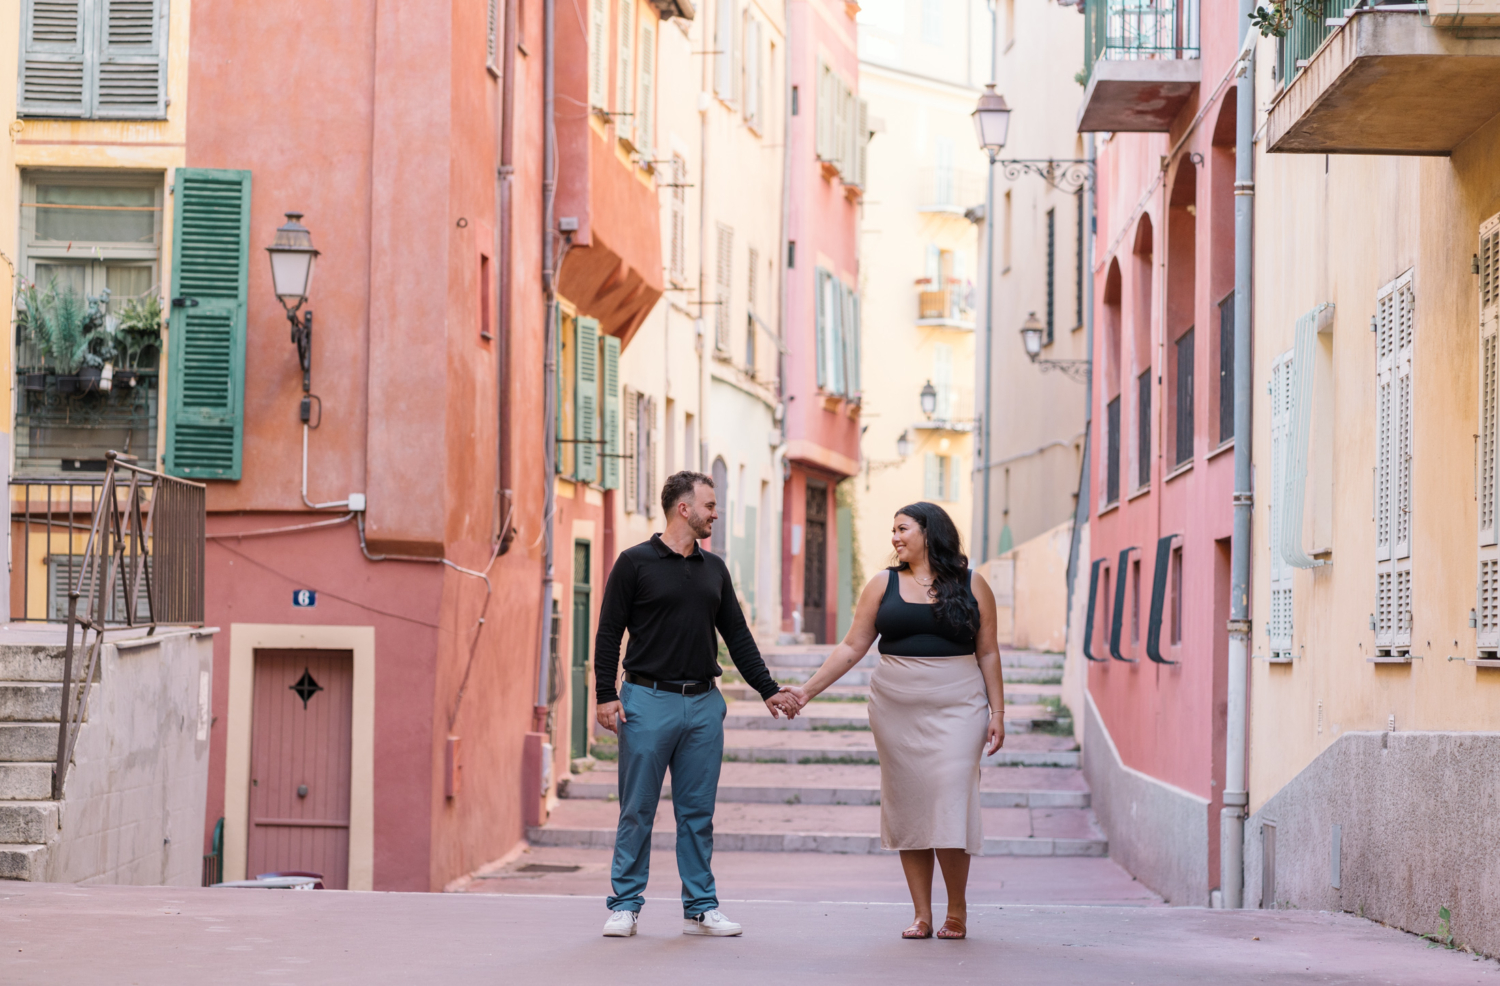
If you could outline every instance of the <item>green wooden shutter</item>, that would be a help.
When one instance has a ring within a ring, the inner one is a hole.
[[[607,457],[603,458],[602,485],[605,489],[619,489],[621,484],[620,398],[618,365],[620,350],[620,340],[613,336],[603,336],[601,340],[603,361],[602,394],[602,416],[604,448]]]
[[[81,0],[25,0],[23,14],[17,114],[32,117],[84,117],[89,104],[86,82],[93,54],[88,43],[87,8],[94,6]]]
[[[592,442],[598,439],[599,345],[599,324],[596,319],[579,317],[576,322],[576,340],[574,369],[575,431],[575,479],[590,483],[598,480],[598,449]]]
[[[99,31],[98,81],[93,115],[98,118],[161,118],[166,116],[166,70],[167,0],[102,0],[103,14]]]
[[[246,295],[251,182],[250,171],[181,168],[176,170],[168,379],[168,405],[164,468],[173,475],[202,479],[238,480],[241,476],[246,320]]]

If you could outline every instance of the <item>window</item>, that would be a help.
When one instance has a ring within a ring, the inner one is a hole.
[[[1500,364],[1500,214],[1489,219],[1480,227],[1479,330],[1479,474],[1476,480],[1479,530],[1478,537],[1477,640],[1480,658],[1500,658],[1500,508],[1500,439]]]
[[[65,469],[103,469],[105,450],[127,450],[149,464],[156,459],[162,310],[161,261],[162,178],[159,174],[78,172],[30,172],[23,175],[20,223],[21,257],[16,336],[16,468],[19,473],[55,473]],[[81,355],[65,334],[92,331],[93,341]],[[107,319],[126,321],[109,332]],[[111,375],[107,391],[103,382],[106,364]],[[34,307],[40,318],[29,317]]]
[[[851,86],[827,63],[819,62],[817,116],[815,135],[816,156],[847,184],[862,187],[865,180],[865,151],[868,134],[868,114],[866,104],[856,96]]]
[[[721,353],[727,354],[730,350],[730,315],[734,234],[732,228],[721,223],[717,227],[717,248],[715,284],[716,288],[715,327],[715,348]]]
[[[670,200],[670,241],[669,274],[675,285],[682,285],[686,280],[686,185],[687,171],[685,161],[680,155],[674,154],[671,163],[672,186]]]
[[[1174,344],[1176,360],[1175,374],[1176,378],[1174,416],[1175,420],[1174,465],[1181,465],[1191,460],[1193,455],[1194,422],[1194,332],[1190,327]]]
[[[656,62],[656,40],[657,18],[648,14],[640,20],[638,63],[639,89],[636,107],[634,143],[643,158],[650,160],[654,146],[654,77]]]
[[[745,328],[746,335],[745,346],[745,367],[753,376],[757,366],[757,317],[758,251],[751,247],[748,252],[747,277],[747,318]]]
[[[1151,371],[1149,367],[1137,378],[1137,409],[1138,413],[1137,434],[1137,489],[1146,488],[1151,482]]]
[[[747,7],[744,15],[743,36],[743,113],[746,124],[757,131],[761,129],[762,98],[761,83],[762,66],[761,27],[759,21],[753,17]]]
[[[1044,345],[1051,345],[1055,338],[1055,313],[1056,237],[1056,208],[1046,211],[1046,307],[1045,338]]]
[[[859,300],[855,292],[825,269],[817,268],[815,272],[816,293],[815,342],[817,353],[817,383],[820,388],[833,395],[854,395],[859,392],[861,332]]]
[[[1235,360],[1234,294],[1232,293],[1219,302],[1219,372],[1218,376],[1219,396],[1219,432],[1218,439],[1220,444],[1231,441],[1235,436],[1234,385]]]
[[[1119,500],[1120,482],[1120,474],[1119,461],[1121,448],[1120,437],[1120,398],[1117,396],[1108,402],[1106,410],[1107,437],[1105,470],[1106,474],[1104,506],[1115,503]]]
[[[605,111],[609,110],[607,91],[607,51],[608,27],[607,0],[590,0],[589,82],[589,102],[592,108]]]
[[[1183,548],[1179,546],[1172,549],[1171,557],[1170,590],[1171,615],[1169,641],[1173,645],[1179,645],[1183,637]]]
[[[1412,271],[1408,272],[1381,288],[1377,296],[1376,329],[1377,380],[1376,461],[1376,653],[1403,651],[1410,647],[1412,606],[1411,527],[1413,459],[1412,426],[1413,414],[1411,381],[1414,334],[1414,296]]]
[[[939,46],[943,44],[942,13],[942,0],[922,0],[921,34],[923,43],[927,45]]]
[[[634,0],[618,0],[618,20],[616,28],[617,51],[616,56],[617,75],[614,106],[610,107],[617,137],[624,142],[634,144],[635,118],[632,111],[632,98],[636,81],[632,60],[634,44]]]
[[[957,501],[959,492],[957,469],[958,461],[957,457],[928,452],[924,457],[924,498],[930,501]]]
[[[735,49],[736,0],[718,0],[715,21],[714,52],[715,79],[714,84],[716,93],[721,100],[732,103],[735,99]]]
[[[22,13],[22,47],[18,115],[25,117],[110,118],[152,119],[166,117],[167,0],[26,0]]]

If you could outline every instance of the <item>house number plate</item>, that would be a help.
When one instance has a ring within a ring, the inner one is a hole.
[[[293,606],[299,608],[316,606],[317,594],[315,590],[305,589],[302,589],[293,591]]]

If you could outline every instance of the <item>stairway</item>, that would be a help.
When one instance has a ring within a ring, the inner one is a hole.
[[[879,762],[868,724],[868,682],[879,656],[873,652],[794,720],[773,719],[755,693],[728,673],[722,687],[730,706],[725,720],[725,752],[715,819],[716,850],[879,853]],[[1106,856],[1108,847],[1094,819],[1069,725],[1053,712],[1062,672],[1062,655],[1007,650],[1002,656],[1007,697],[1006,746],[980,763],[985,855]],[[527,831],[533,846],[606,848],[613,845],[617,819],[617,776],[612,763],[601,761],[592,769],[561,780],[561,800],[545,825]],[[777,681],[806,681],[831,650],[830,646],[797,645],[767,648],[763,655]],[[653,848],[671,849],[676,839],[668,780],[653,835]]]
[[[0,879],[39,881],[44,878],[50,844],[57,840],[60,820],[60,803],[51,799],[52,775],[55,762],[63,675],[63,648],[32,645],[0,645]]]

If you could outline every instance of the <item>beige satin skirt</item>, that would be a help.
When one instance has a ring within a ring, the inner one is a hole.
[[[883,654],[870,682],[869,719],[880,761],[881,779],[881,835],[883,848],[888,850],[958,848],[980,856],[983,844],[979,764],[987,734],[989,710],[984,680],[975,657],[902,657]]]

